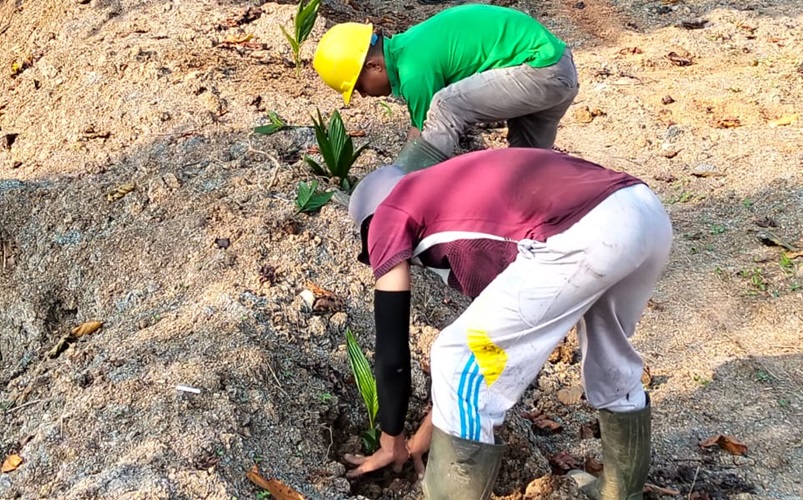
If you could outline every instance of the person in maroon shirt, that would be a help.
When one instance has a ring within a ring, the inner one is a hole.
[[[392,464],[397,471],[411,456],[420,475],[424,473],[422,455],[429,450],[423,485],[427,499],[488,499],[499,469],[504,446],[493,433],[536,376],[548,357],[575,324],[582,354],[582,379],[588,402],[599,410],[605,470],[600,480],[576,470],[571,473],[590,497],[603,499],[640,498],[650,460],[650,403],[640,381],[644,363],[629,341],[669,255],[673,230],[661,202],[641,179],[551,150],[512,148],[469,153],[408,175],[395,164],[372,171],[356,186],[348,211],[361,233],[362,248],[358,261],[371,266],[376,280],[374,299],[376,333],[375,368],[379,401],[380,449],[369,457],[348,454],[345,459],[358,467],[347,473],[351,478]],[[432,409],[415,435],[406,442],[403,431],[410,391],[409,313],[410,309],[410,265],[424,266],[439,275],[447,285],[474,299],[458,319],[440,332],[431,349]]]

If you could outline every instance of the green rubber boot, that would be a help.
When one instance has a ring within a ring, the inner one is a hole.
[[[417,137],[410,140],[406,143],[393,163],[401,167],[407,173],[423,169],[435,165],[448,159],[448,157],[430,143],[421,137]]]
[[[599,412],[604,468],[600,478],[579,470],[570,471],[569,475],[577,482],[581,490],[590,498],[597,500],[643,500],[643,491],[650,465],[651,413],[649,395],[647,395],[647,403],[644,409],[626,413],[615,413],[605,410]]]
[[[505,445],[497,439],[497,444],[488,444],[452,436],[434,427],[425,476],[422,485],[425,498],[429,500],[486,500],[490,497],[500,466]]]

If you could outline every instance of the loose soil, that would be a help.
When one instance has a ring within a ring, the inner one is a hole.
[[[356,99],[348,108],[318,80],[308,63],[317,40],[333,22],[370,19],[390,35],[444,8],[406,0],[325,2],[311,39],[302,48],[304,65],[297,79],[280,25],[290,26],[293,4],[238,1],[80,0],[76,2],[0,0],[0,459],[15,452],[25,460],[16,470],[0,475],[0,498],[256,498],[259,491],[244,475],[253,465],[311,498],[421,498],[410,463],[400,475],[385,470],[355,481],[346,480],[342,454],[359,450],[366,417],[347,362],[343,332],[350,327],[372,359],[371,274],[355,262],[358,243],[343,206],[333,201],[315,215],[297,214],[293,202],[298,181],[313,179],[301,156],[315,150],[310,128],[297,128],[266,137],[251,133],[273,109],[293,125],[309,125],[316,106],[326,113],[339,108],[357,143],[371,142],[355,169],[357,177],[392,159],[403,143],[408,118],[397,100]],[[764,230],[799,248],[803,245],[803,121],[777,126],[772,121],[803,113],[803,4],[795,0],[701,1],[584,0],[575,2],[504,0],[497,2],[530,12],[572,45],[582,89],[560,128],[557,148],[644,178],[659,194],[671,213],[676,236],[671,260],[634,338],[650,369],[649,386],[654,407],[654,444],[649,497],[705,499],[803,499],[799,465],[803,463],[802,394],[803,265],[765,237]],[[594,470],[602,460],[593,409],[560,393],[580,383],[576,340],[570,335],[499,431],[510,446],[495,490],[496,498],[582,498],[562,472],[574,462]],[[409,416],[409,433],[428,409],[428,349],[437,333],[468,303],[425,273],[416,271],[412,328],[415,390]],[[475,129],[461,145],[466,150],[505,146],[503,128]],[[101,329],[70,343],[54,358],[47,354],[74,327],[91,319],[105,322]],[[702,449],[699,442],[722,433],[747,444],[747,455],[735,456],[720,448]],[[313,284],[341,298],[309,304],[301,293]],[[227,36],[254,35],[248,44],[221,44]],[[135,189],[110,202],[106,196],[129,182]],[[198,394],[175,390],[180,383],[201,390]],[[542,430],[545,417],[561,427]]]

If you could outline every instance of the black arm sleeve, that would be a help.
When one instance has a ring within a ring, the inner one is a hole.
[[[379,422],[381,430],[387,434],[395,436],[403,432],[411,389],[409,334],[409,323],[411,291],[385,291],[375,290],[375,315],[376,337],[375,366],[379,407]]]

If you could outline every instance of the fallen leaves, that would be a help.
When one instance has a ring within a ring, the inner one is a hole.
[[[599,421],[595,419],[593,422],[581,424],[580,431],[580,439],[599,439],[601,436]]]
[[[675,100],[672,96],[668,95],[666,95],[661,99],[662,104],[667,105],[671,104],[675,102]]]
[[[554,474],[561,475],[565,475],[568,471],[582,468],[577,460],[566,451],[562,451],[554,455],[548,456],[548,461]]]
[[[2,473],[7,473],[15,470],[22,464],[24,460],[19,455],[15,454],[10,454],[4,461],[1,469]]]
[[[49,358],[55,358],[73,342],[83,336],[93,333],[102,327],[104,323],[97,321],[88,321],[72,329],[70,333],[63,335],[56,344],[47,354]]]
[[[562,403],[567,406],[574,405],[580,402],[584,393],[583,387],[579,386],[574,386],[570,388],[564,388],[560,389],[557,393],[557,399]]]
[[[643,387],[647,388],[651,385],[652,381],[651,372],[649,366],[645,364],[643,368],[643,372],[641,378],[641,382],[643,386]]]
[[[110,192],[106,195],[107,202],[112,202],[117,201],[136,189],[136,185],[133,183],[127,183],[118,187],[114,190]]]
[[[671,62],[677,66],[681,66],[681,67],[693,65],[693,62],[690,57],[691,56],[681,55],[674,51],[672,51],[666,56]]]
[[[303,496],[293,488],[283,483],[277,479],[266,479],[259,473],[258,466],[255,464],[252,469],[246,472],[246,476],[253,484],[262,489],[268,491],[275,500],[304,500]]]
[[[254,38],[253,34],[249,34],[235,35],[232,34],[227,36],[222,42],[221,40],[221,45],[233,45],[242,44],[250,41]]]
[[[332,313],[342,311],[345,307],[345,300],[326,290],[308,281],[307,285],[308,289],[313,293],[314,297],[311,307],[312,313]]]
[[[102,327],[103,323],[99,321],[88,321],[76,327],[71,330],[71,335],[75,338],[79,338],[85,335],[93,333]]]
[[[742,443],[732,436],[719,434],[721,435],[716,435],[709,438],[700,443],[700,448],[709,448],[714,446],[718,446],[722,449],[733,455],[743,455],[747,454],[748,449],[746,445]]]
[[[703,29],[709,21],[702,19],[704,20],[686,21],[682,22],[681,25],[684,29],[690,30]]]
[[[641,54],[644,52],[638,47],[625,47],[619,51],[620,56],[621,55],[630,55]]]
[[[595,117],[604,116],[606,113],[598,108],[591,109],[587,106],[575,109],[575,118],[581,123],[591,123]]]
[[[737,117],[728,116],[730,117],[724,117],[718,120],[715,125],[716,128],[736,128],[742,126],[740,119]]]
[[[526,419],[532,422],[533,430],[540,430],[558,434],[562,429],[562,425],[551,419],[541,412],[537,410],[532,412],[525,412],[521,414],[521,417]]]
[[[777,127],[790,125],[798,121],[799,115],[795,113],[795,114],[786,115],[782,117],[775,120],[770,121],[767,125],[771,128],[775,128]]]

